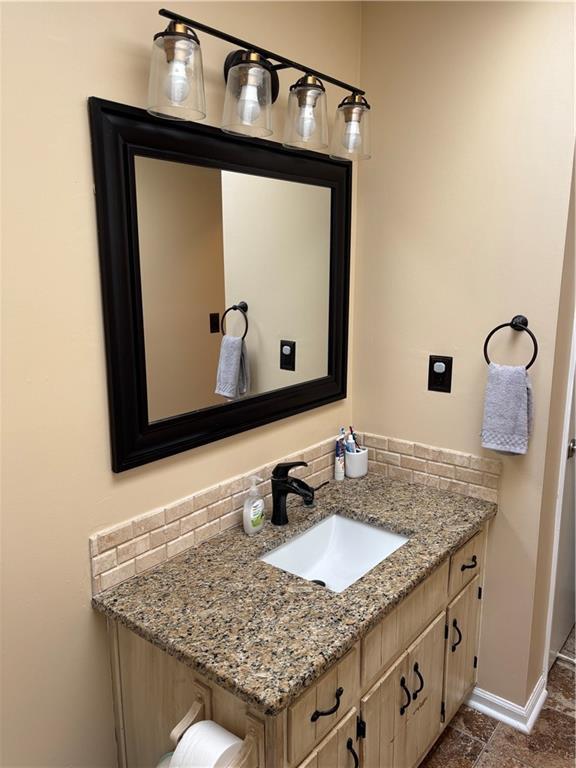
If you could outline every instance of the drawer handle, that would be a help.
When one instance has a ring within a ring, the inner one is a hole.
[[[411,694],[409,690],[406,686],[406,681],[403,675],[400,680],[400,685],[406,695],[406,702],[400,709],[400,714],[402,717],[409,706],[411,702],[412,698]]]
[[[359,759],[358,755],[354,749],[353,744],[353,740],[354,739],[350,738],[347,740],[346,747],[348,751],[350,751],[354,760],[354,768],[359,768]]]
[[[328,710],[324,711],[315,710],[311,717],[311,722],[316,722],[320,717],[324,716],[328,716],[334,714],[338,709],[340,705],[340,699],[344,692],[343,688],[339,687],[335,693],[336,702],[334,706]]]
[[[462,564],[461,569],[462,573],[463,572],[468,569],[473,569],[477,567],[477,556],[473,555],[471,559],[471,563],[469,564]]]
[[[452,652],[455,652],[457,647],[461,644],[463,636],[461,631],[459,627],[458,626],[456,618],[455,620],[454,618],[452,626],[456,631],[458,635],[458,637],[455,643],[453,643],[451,648]]]
[[[420,687],[413,692],[412,697],[413,701],[417,699],[418,695],[424,688],[424,679],[419,669],[419,664],[416,662],[414,665],[413,669],[419,680]]]

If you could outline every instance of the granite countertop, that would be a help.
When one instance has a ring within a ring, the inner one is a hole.
[[[263,531],[249,539],[238,527],[226,532],[153,569],[93,598],[94,607],[267,714],[276,714],[288,706],[308,686],[353,646],[374,624],[497,512],[495,504],[447,492],[370,475],[361,479],[329,484],[318,493],[315,508],[304,508],[296,497],[289,497],[289,526],[278,528],[267,523]],[[371,523],[410,537],[408,542],[343,592],[338,594],[262,562],[258,558],[333,513]]]

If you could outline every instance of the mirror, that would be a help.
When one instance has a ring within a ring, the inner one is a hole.
[[[245,338],[249,383],[245,398],[328,375],[328,309],[330,266],[330,189],[283,180],[136,156],[135,171],[149,422],[225,403],[228,398],[215,392],[221,342],[220,325],[225,309],[242,301],[247,303],[248,331]],[[243,312],[233,311],[226,316],[225,329],[229,335],[242,336],[246,327]],[[282,354],[282,341],[295,343],[294,361],[287,368],[287,356]],[[218,330],[210,332],[210,315],[218,315]]]
[[[289,150],[273,142],[233,136],[202,124],[166,121],[136,108],[92,98],[89,102],[96,193],[114,472],[123,470],[343,398],[346,390],[351,164],[312,152]],[[221,384],[232,370],[236,389]],[[241,356],[243,377],[235,375]]]

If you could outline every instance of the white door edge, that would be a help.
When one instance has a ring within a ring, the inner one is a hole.
[[[542,662],[543,675],[547,677],[549,666],[549,660],[557,575],[559,543],[566,468],[566,453],[570,436],[570,422],[576,372],[576,316],[572,331],[572,338],[568,380],[566,391],[566,404],[563,424],[561,449],[564,457],[560,464],[557,480],[557,491],[554,518],[554,532],[551,571],[548,600],[544,654]]]

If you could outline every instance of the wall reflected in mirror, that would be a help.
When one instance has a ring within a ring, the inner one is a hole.
[[[215,391],[222,335],[210,329],[210,314],[217,314],[220,320],[225,309],[244,300],[248,305],[249,330],[245,340],[250,377],[249,397],[328,375],[331,190],[323,187],[139,156],[135,158],[136,189],[149,423],[229,402]],[[283,370],[280,366],[280,340],[296,341],[295,371]],[[241,312],[230,312],[226,317],[226,334],[241,336],[245,330]]]

